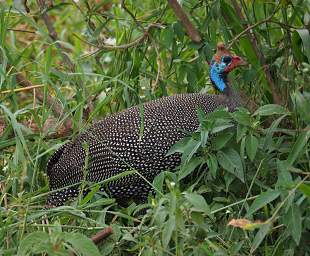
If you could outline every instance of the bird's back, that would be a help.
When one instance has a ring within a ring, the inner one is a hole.
[[[54,190],[86,180],[93,182],[99,182],[123,172],[132,169],[139,173],[124,177],[110,183],[102,188],[116,198],[142,198],[146,196],[150,189],[149,183],[144,180],[151,182],[156,175],[162,171],[168,169],[173,170],[180,162],[180,154],[166,155],[171,146],[184,137],[198,128],[199,124],[196,110],[201,109],[208,113],[213,111],[220,106],[227,106],[231,111],[236,107],[224,97],[218,95],[198,94],[181,94],[163,98],[130,108],[99,121],[77,137],[75,141],[67,143],[59,149],[50,160],[47,167],[47,172],[50,179],[50,188]],[[50,205],[60,205],[70,197],[75,197],[78,193],[78,187],[74,186],[51,194],[46,202]]]

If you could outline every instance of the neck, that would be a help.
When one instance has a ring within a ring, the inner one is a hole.
[[[238,106],[241,105],[241,99],[239,93],[235,90],[231,88],[229,80],[227,74],[221,74],[220,76],[219,74],[219,79],[215,81],[213,80],[211,80],[217,90],[219,90],[225,97],[229,106],[229,108],[233,109]],[[221,88],[224,88],[222,91]]]

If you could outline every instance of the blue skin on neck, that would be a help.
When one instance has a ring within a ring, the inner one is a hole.
[[[222,61],[220,62],[222,63],[218,63],[213,60],[211,61],[210,72],[210,76],[211,80],[215,86],[219,91],[223,92],[227,86],[224,77],[225,79],[226,74],[224,74],[224,71],[225,69],[228,65]]]

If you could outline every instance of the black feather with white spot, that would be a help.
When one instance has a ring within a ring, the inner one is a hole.
[[[132,168],[136,170],[146,179],[151,182],[157,174],[166,169],[172,170],[180,164],[180,155],[176,154],[168,156],[166,154],[172,145],[191,132],[195,131],[199,125],[197,114],[197,108],[203,109],[206,113],[214,111],[218,106],[226,106],[233,111],[238,103],[224,95],[192,94],[180,94],[145,103],[142,107],[138,106],[132,107],[121,112],[110,116],[95,124],[86,131],[77,137],[75,141],[67,143],[57,150],[49,161],[47,167],[47,173],[49,177],[51,190],[56,190],[65,187],[69,187],[52,193],[47,200],[47,205],[54,206],[62,205],[67,199],[78,196],[79,186],[69,186],[81,182],[84,176],[89,182],[99,182]],[[148,183],[137,173],[112,182],[102,188],[116,198],[126,199],[131,198],[137,199],[144,198],[150,190]],[[86,155],[85,144],[87,145],[88,157],[88,167],[85,174],[84,168]]]

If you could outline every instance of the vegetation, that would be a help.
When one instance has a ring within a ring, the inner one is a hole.
[[[0,208],[0,255],[67,255],[71,252],[80,255],[310,255],[310,157],[309,152],[310,114],[310,4],[308,0],[281,1],[215,0],[187,0],[179,1],[190,19],[189,24],[179,16],[180,12],[175,7],[176,1],[107,0],[99,1],[4,1],[0,3]],[[48,159],[56,149],[85,129],[94,121],[137,104],[177,93],[201,92],[215,93],[209,80],[207,60],[211,57],[218,41],[231,45],[234,52],[248,61],[249,67],[231,73],[232,85],[242,91],[251,104],[232,113],[220,109],[209,115],[198,112],[201,123],[200,130],[174,145],[170,152],[182,152],[182,165],[175,171],[167,170],[154,179],[155,197],[150,196],[147,204],[122,206],[99,192],[95,183],[87,196],[53,209],[43,209],[49,189],[45,168]],[[112,234],[96,246],[89,238],[108,226],[112,227]]]

